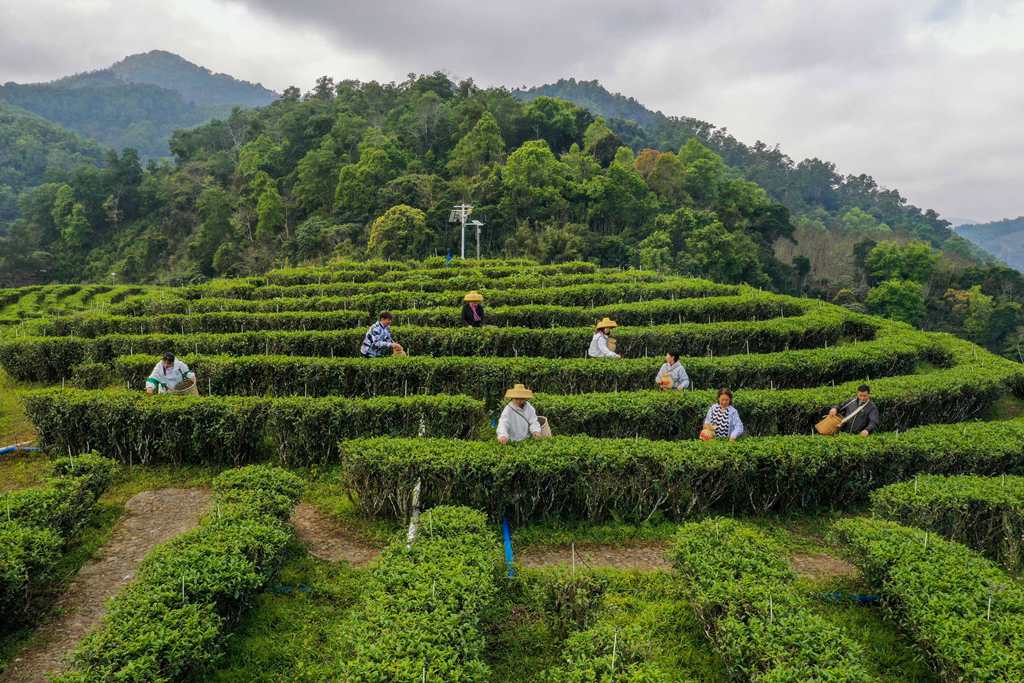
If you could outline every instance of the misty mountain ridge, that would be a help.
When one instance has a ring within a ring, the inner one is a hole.
[[[957,234],[972,242],[1019,271],[1024,272],[1024,216],[1013,219],[1007,219],[981,224],[961,225],[956,230]]]

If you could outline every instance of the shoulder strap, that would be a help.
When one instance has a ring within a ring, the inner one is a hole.
[[[842,424],[846,424],[847,422],[851,420],[860,412],[870,404],[870,400],[862,404],[853,412],[842,420]]]

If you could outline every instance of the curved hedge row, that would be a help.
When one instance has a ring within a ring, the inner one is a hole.
[[[269,271],[260,279],[269,284],[282,285],[296,285],[329,282],[351,282],[368,281],[385,274],[393,276],[416,276],[441,280],[472,274],[487,278],[496,278],[522,274],[541,276],[556,274],[580,274],[597,272],[597,265],[582,261],[543,265],[525,261],[481,259],[455,262],[441,267],[427,266],[418,263],[379,261],[353,262],[346,264],[323,267],[304,267]],[[374,276],[363,279],[366,274]]]
[[[920,530],[877,519],[847,519],[835,523],[839,537],[852,547],[851,560],[861,569],[869,583],[882,594],[889,609],[945,681],[1024,681],[1024,587],[996,565],[965,547]]]
[[[308,464],[336,459],[338,439],[375,435],[414,436],[419,434],[463,438],[476,431],[484,420],[484,404],[464,396],[423,396],[352,399],[340,397],[310,398],[289,398],[153,396],[122,390],[47,389],[30,392],[25,397],[26,412],[38,432],[40,446],[60,452],[96,449],[121,462],[140,464],[172,463],[243,464],[274,455],[281,464]]]
[[[332,295],[326,284],[303,294],[278,299],[272,296],[249,299],[232,296],[229,289],[215,297],[211,294],[204,298],[187,299],[180,290],[165,290],[159,295],[138,298],[123,305],[111,307],[110,313],[128,315],[203,312],[222,310],[253,310],[264,311],[305,310],[309,307],[328,309],[332,307],[366,311],[368,315],[375,315],[384,310],[418,309],[461,305],[463,291],[442,292],[394,291],[346,296]],[[674,279],[663,282],[635,284],[605,283],[567,287],[521,288],[491,291],[483,290],[487,306],[547,305],[596,307],[653,300],[733,295],[759,291],[745,286],[721,285],[703,280]]]
[[[871,493],[871,509],[874,516],[911,526],[927,529],[953,541],[965,544],[1014,571],[1024,569],[1024,477],[920,476],[913,480],[890,485]]]
[[[680,574],[699,620],[736,680],[769,681],[824,681],[851,683],[866,683],[875,679],[864,666],[865,653],[836,626],[817,613],[811,603],[793,587],[796,577],[786,561],[783,548],[756,529],[727,518],[715,518],[681,526],[672,551],[676,571]]]
[[[303,488],[301,479],[279,468],[252,467],[223,473],[213,481],[215,510],[207,514],[198,528],[161,545],[149,553],[137,571],[135,581],[109,603],[99,629],[85,638],[75,650],[70,671],[53,679],[59,683],[84,683],[94,681],[167,681],[198,680],[215,665],[223,651],[226,633],[277,569],[293,531],[286,522]]]
[[[416,481],[422,481],[421,499],[425,505],[461,504],[488,511],[496,519],[506,514],[517,520],[568,518],[598,520],[616,517],[642,520],[659,513],[676,520],[714,508],[758,513],[830,506],[841,507],[864,500],[873,488],[922,474],[1024,474],[1024,418],[1010,421],[926,426],[898,434],[881,434],[869,438],[801,436],[770,437],[732,442],[658,442],[641,439],[608,439],[557,436],[503,447],[495,441],[465,441],[434,439],[366,439],[341,443],[341,464],[345,487],[367,516],[407,516],[410,496]]]
[[[685,392],[651,391],[565,395],[538,394],[532,402],[539,414],[547,416],[553,429],[562,434],[585,434],[597,437],[625,438],[639,436],[651,439],[697,438],[708,409],[717,399],[717,390],[698,390]],[[979,417],[1006,393],[1011,376],[1008,371],[959,366],[926,374],[885,377],[871,382],[872,398],[881,413],[880,431],[902,430],[926,424],[959,422]],[[750,389],[735,393],[734,403],[746,428],[746,436],[759,437],[774,435],[809,433],[831,406],[841,404],[855,396],[860,380],[830,387],[772,390]]]
[[[302,332],[298,331],[179,335],[107,335],[90,339],[75,337],[17,337],[0,340],[0,363],[12,378],[19,380],[55,382],[68,375],[70,368],[84,362],[110,362],[116,357],[138,353],[161,354],[168,350],[180,355],[191,353],[243,355],[358,356],[365,328],[354,328],[343,330]],[[758,353],[832,345],[846,337],[869,339],[875,335],[875,325],[864,318],[824,307],[801,316],[752,322],[671,325],[620,330],[617,334],[620,352],[626,356],[661,356],[670,349],[686,355]],[[592,336],[591,329],[567,328],[532,329],[515,327],[447,328],[396,326],[393,335],[412,355],[455,356],[505,356],[584,357]]]
[[[615,362],[595,362],[590,359],[407,356],[380,358],[369,364],[365,359],[286,356],[210,356],[187,354],[181,358],[200,375],[203,386],[220,395],[341,395],[352,396],[405,395],[417,393],[466,393],[494,405],[502,399],[506,389],[518,381],[538,391],[557,390],[560,394],[640,390],[652,388],[661,359],[622,359]],[[693,387],[774,388],[812,387],[827,383],[912,373],[920,359],[942,364],[948,362],[935,340],[920,332],[912,334],[887,334],[872,341],[844,344],[826,349],[808,349],[764,354],[682,358]],[[120,382],[139,388],[155,362],[154,356],[138,354],[114,359],[114,367]]]
[[[745,294],[732,296],[633,303],[594,309],[545,305],[500,307],[487,310],[487,325],[503,327],[590,327],[600,318],[608,316],[625,326],[642,326],[669,323],[705,323],[801,315],[810,307],[794,299],[771,295]],[[315,310],[274,311],[219,311],[187,313],[134,315],[88,314],[34,321],[25,328],[28,336],[70,336],[93,337],[109,334],[194,333],[239,332],[261,330],[330,330],[371,324],[377,317],[361,311]],[[460,309],[455,308],[394,310],[398,325],[463,327]],[[334,300],[340,307],[345,300]]]
[[[385,549],[361,601],[341,627],[338,670],[324,679],[354,683],[377,683],[383,681],[487,681],[491,673],[485,659],[485,638],[480,624],[498,595],[496,540],[484,515],[471,509],[440,507],[428,511],[421,516],[416,539],[408,547],[404,537]]]
[[[51,473],[43,487],[22,489],[0,494],[0,510],[5,511],[0,518],[0,614],[5,615],[0,625],[0,633],[21,623],[32,614],[36,593],[56,578],[54,573],[66,545],[88,521],[97,500],[111,482],[115,469],[115,462],[92,453],[54,460]]]
[[[743,295],[635,303],[593,309],[544,305],[499,307],[487,310],[487,325],[502,327],[591,327],[598,319],[608,316],[625,326],[643,326],[668,323],[707,323],[801,315],[808,309],[808,304],[776,295]],[[370,325],[377,317],[362,311],[315,310],[275,311],[223,311],[168,314],[127,315],[89,314],[35,321],[26,327],[27,335],[95,337],[108,334],[203,333],[239,332],[261,330],[327,330]],[[464,325],[459,308],[393,310],[398,325],[460,327]],[[339,307],[345,304],[345,300],[334,300]]]
[[[496,292],[517,288],[530,288],[542,276],[546,288],[624,284],[637,285],[667,282],[666,277],[650,271],[627,271],[623,272],[594,272],[574,274],[556,274],[540,276],[528,273],[492,278],[469,272],[462,272],[445,279],[440,279],[415,273],[403,274],[375,281],[357,282],[332,282],[290,285],[263,284],[251,281],[222,280],[213,285],[200,285],[180,290],[186,298],[223,297],[250,299],[291,298],[318,295],[344,296],[378,294],[399,291],[446,294],[451,298],[461,299],[462,294],[469,289]]]

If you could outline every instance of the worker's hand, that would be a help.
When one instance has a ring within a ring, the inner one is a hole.
[[[829,416],[836,416],[838,412],[836,408],[834,407],[832,408],[831,408],[829,412]]]
[[[145,390],[147,395],[153,395],[154,391],[152,385],[147,384],[146,388]]]
[[[499,436],[498,439],[499,443],[503,444],[503,445],[508,443],[509,439],[507,436]]]
[[[729,440],[731,441],[729,442],[735,442],[737,439],[738,438],[734,436],[730,436]]]
[[[861,437],[865,437],[869,436],[870,433],[866,430],[862,430],[859,434]]]
[[[539,432],[531,432],[531,437],[537,439],[542,438],[542,434]]]

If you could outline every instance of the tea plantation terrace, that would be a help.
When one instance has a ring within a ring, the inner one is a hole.
[[[556,528],[654,520],[681,525],[668,553],[671,568],[655,599],[608,578],[584,614],[557,641],[559,655],[534,680],[651,680],[726,680],[889,680],[858,633],[823,611],[789,566],[786,549],[756,521],[777,514],[817,517],[887,606],[885,625],[938,680],[1024,680],[1024,605],[1018,580],[1024,524],[1024,420],[1006,409],[1024,397],[1024,367],[962,340],[817,301],[647,271],[610,271],[585,262],[543,265],[517,259],[448,263],[435,259],[422,262],[344,262],[182,287],[60,286],[0,290],[0,365],[18,389],[41,446],[54,455],[91,452],[130,468],[199,466],[226,470],[215,483],[222,516],[208,518],[192,535],[155,550],[139,580],[115,601],[100,630],[80,645],[66,681],[111,680],[137,668],[170,681],[217,671],[226,632],[272,579],[292,533],[285,520],[302,493],[304,473],[329,467],[363,523],[399,527],[422,508],[416,541],[395,538],[338,625],[324,676],[336,680],[489,680],[500,656],[488,619],[506,601],[570,590],[579,597],[588,578],[522,574],[527,587],[507,592],[499,571],[499,523]],[[531,404],[550,421],[553,437],[501,446],[493,429],[507,389],[518,382],[537,392]],[[878,434],[813,436],[813,426],[831,406],[848,400],[866,382],[882,417]],[[682,605],[715,661],[699,664],[671,654],[681,641],[641,625],[658,606]],[[245,581],[224,574],[207,588],[174,588],[174,599],[140,606],[179,570],[205,572],[197,558],[209,551],[224,565],[249,562]],[[197,372],[199,396],[146,396],[143,381],[166,350]],[[747,434],[736,442],[696,440],[707,410],[723,385],[731,388]],[[363,335],[383,309],[394,312],[393,334],[410,355],[368,359],[358,355]],[[137,609],[156,625],[195,609],[185,655],[131,634],[146,629]],[[668,351],[679,353],[693,385],[689,391],[661,391],[654,380]],[[585,357],[596,320],[615,319],[618,360]],[[484,295],[485,327],[469,328],[461,320],[462,296],[470,289]],[[537,609],[564,626],[565,614],[539,598]],[[48,563],[60,554],[67,531],[49,542]],[[11,602],[26,586],[3,586]]]

